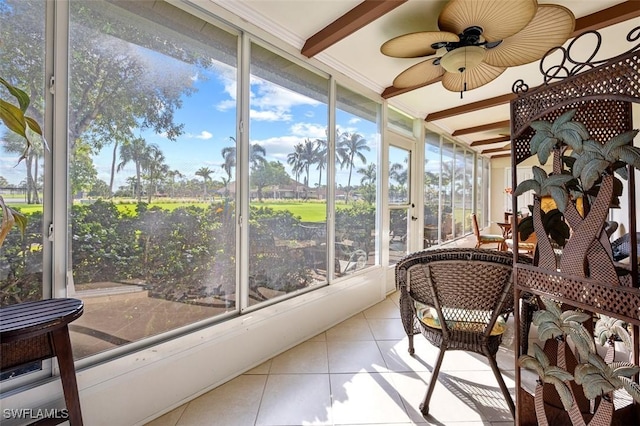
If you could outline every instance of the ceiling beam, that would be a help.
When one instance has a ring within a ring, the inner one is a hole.
[[[516,95],[512,93],[502,95],[492,98],[490,98],[475,102],[448,109],[431,113],[426,116],[425,121],[432,121],[472,112],[508,103],[512,100],[516,98]]]
[[[570,37],[575,37],[586,31],[593,30],[599,30],[606,27],[635,18],[640,17],[640,3],[636,0],[629,0],[624,2],[577,19],[574,31]]]
[[[365,0],[349,11],[306,40],[301,52],[305,56],[310,58],[324,50],[384,15],[407,1],[408,0]],[[310,14],[314,13],[310,10]]]
[[[471,142],[470,146],[472,147],[476,146],[487,145],[503,142],[510,141],[510,135],[507,135],[503,136],[492,138],[481,140]]]
[[[385,99],[415,90],[419,88],[427,86],[442,80],[442,75],[425,83],[420,85],[406,88],[398,88],[391,86],[386,88],[380,96]]]
[[[490,156],[491,159],[502,158],[512,157],[510,153],[507,154],[501,154]]]
[[[573,38],[588,30],[599,30],[606,27],[635,18],[640,17],[640,7],[638,0],[627,0],[627,1],[588,15],[576,19],[575,29],[569,38]],[[441,81],[442,76],[426,83],[416,86],[400,89],[393,86],[385,88],[381,96],[385,99],[415,90],[435,83]]]
[[[495,122],[481,125],[472,127],[455,130],[452,134],[452,136],[459,136],[474,133],[484,132],[484,131],[497,129],[510,126],[510,120],[505,120],[503,121]]]
[[[511,144],[508,144],[504,146],[499,148],[495,148],[483,150],[482,149],[481,154],[487,154],[491,153],[502,152],[507,151],[511,149]]]

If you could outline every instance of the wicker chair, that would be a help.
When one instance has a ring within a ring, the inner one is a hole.
[[[501,235],[493,234],[481,234],[478,223],[477,218],[475,213],[471,214],[472,223],[474,234],[476,238],[476,244],[475,248],[479,248],[483,245],[490,244],[497,244],[497,249],[502,251],[506,250],[505,242],[505,238]]]
[[[625,259],[631,255],[631,234],[627,233],[618,238],[611,243],[613,259],[618,262]],[[640,233],[637,233],[636,240],[637,248],[636,252],[640,255]]]
[[[440,349],[429,386],[419,411],[428,416],[429,403],[446,350],[462,350],[477,353],[487,358],[511,412],[515,416],[514,403],[497,366],[496,357],[505,327],[504,317],[513,310],[512,254],[488,249],[448,248],[446,249],[426,250],[410,254],[398,262],[395,269],[396,287],[401,292],[400,299],[401,318],[409,341],[409,354],[414,354],[413,336],[421,332],[429,342]]]

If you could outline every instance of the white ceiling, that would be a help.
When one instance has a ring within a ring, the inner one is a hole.
[[[316,59],[349,76],[378,93],[391,86],[395,76],[410,66],[423,60],[391,58],[380,53],[380,46],[391,38],[411,32],[437,30],[437,17],[447,1],[439,0],[409,0],[375,21],[338,42],[316,55]],[[274,34],[300,51],[306,40],[362,2],[357,0],[211,0],[247,21]],[[497,79],[482,87],[464,93],[464,98],[460,99],[460,93],[446,91],[439,82],[388,99],[390,104],[416,117],[424,118],[429,114],[489,98],[511,93],[513,82],[522,78],[531,88],[543,83],[539,68],[539,62],[510,68]],[[509,103],[436,121],[432,123],[449,134],[456,130],[509,119]],[[603,45],[596,59],[608,58],[624,52],[633,46],[624,40],[629,31],[640,24],[640,18],[636,18],[601,30]],[[567,7],[579,18],[624,2],[619,0],[537,0],[541,3],[555,3]],[[467,143],[497,136],[509,130],[502,128],[480,133],[458,136],[458,140]],[[577,48],[586,55],[592,53],[592,40],[586,39]],[[477,147],[478,151],[504,146],[505,142]],[[631,0],[637,3],[640,10],[640,0]]]

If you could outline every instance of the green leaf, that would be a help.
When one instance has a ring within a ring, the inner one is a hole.
[[[547,161],[559,141],[555,138],[545,138],[540,144],[537,150],[537,154],[539,161],[543,166]]]
[[[549,132],[537,132],[532,138],[530,141],[530,150],[532,154],[536,154],[541,143],[545,140],[550,137],[552,137]]]
[[[562,403],[565,409],[565,410],[569,410],[572,406],[574,402],[573,397],[569,388],[564,382],[555,378],[551,377],[545,380],[548,383],[553,384],[560,397]]]
[[[637,169],[640,169],[640,148],[632,146],[627,145],[625,146],[616,148],[612,150],[610,154],[614,160],[619,160]]]
[[[562,187],[549,187],[549,193],[554,200],[558,208],[562,212],[564,212],[568,203],[568,194],[566,190]]]
[[[576,153],[581,153],[583,149],[583,141],[589,138],[588,132],[584,124],[577,122],[567,122],[561,126],[561,127],[556,133],[556,137],[562,140],[566,144],[570,146]]]
[[[583,312],[571,310],[567,311],[566,311],[561,314],[561,320],[565,322],[572,321],[576,322],[581,323],[593,317],[589,314]]]
[[[607,168],[610,163],[605,160],[595,159],[588,162],[585,166],[581,172],[580,177],[583,189],[586,190],[590,189],[601,176]]]
[[[513,192],[513,196],[518,196],[526,192],[533,190],[535,194],[539,194],[541,189],[540,183],[533,179],[529,179],[519,183],[516,188]]]
[[[630,378],[632,376],[640,372],[640,367],[633,364],[629,362],[614,362],[609,365],[611,369],[614,376],[621,376]]]
[[[574,178],[579,178],[584,168],[590,161],[598,159],[605,159],[600,153],[591,151],[584,151],[581,155],[577,156],[573,166],[573,170],[572,170]]]
[[[4,85],[11,94],[17,99],[20,106],[20,110],[24,113],[27,109],[30,103],[29,97],[25,92],[9,83],[4,79],[0,76],[0,84]]]
[[[17,107],[1,99],[0,100],[0,118],[7,128],[8,128],[15,133],[21,136],[26,137],[25,132],[26,124],[23,112]]]
[[[538,331],[539,339],[543,341],[553,338],[564,336],[563,330],[554,323],[548,322],[544,322],[538,326]]]
[[[551,133],[552,124],[548,121],[544,120],[539,120],[531,123],[530,126],[537,132],[547,132]]]
[[[592,139],[590,139],[583,142],[583,150],[589,152],[593,152],[600,153],[604,158],[603,149],[603,145],[596,141]]]
[[[542,185],[543,183],[547,178],[547,174],[545,170],[537,166],[533,166],[532,169],[533,176],[536,181]]]
[[[577,109],[572,109],[565,112],[558,117],[554,122],[551,128],[552,133],[553,132],[557,132],[560,127],[566,123],[572,120],[575,115],[577,111]]]
[[[546,180],[545,181],[543,187],[548,186],[562,186],[569,182],[573,179],[573,176],[566,174],[550,174]]]
[[[640,403],[640,386],[636,382],[625,377],[621,377],[620,379],[622,383],[624,388],[636,402]]]
[[[605,143],[603,150],[605,157],[609,156],[611,152],[618,148],[626,146],[632,146],[631,142],[632,142],[635,137],[638,133],[638,130],[631,130],[619,134],[615,136]]]
[[[545,370],[545,376],[548,378],[553,377],[561,381],[569,381],[574,379],[573,375],[564,369],[560,367],[556,366],[548,366]]]
[[[519,365],[523,368],[527,369],[532,370],[540,377],[544,376],[544,369],[540,362],[535,358],[529,355],[524,354],[520,357],[518,361]]]

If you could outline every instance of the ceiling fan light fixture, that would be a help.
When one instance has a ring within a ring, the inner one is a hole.
[[[484,59],[486,52],[484,48],[479,46],[464,46],[452,50],[444,55],[440,60],[440,64],[447,72],[454,73],[461,73],[472,69],[479,65]]]

